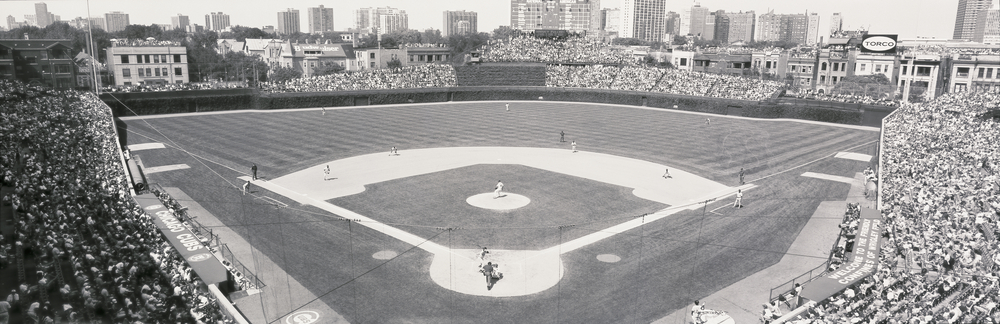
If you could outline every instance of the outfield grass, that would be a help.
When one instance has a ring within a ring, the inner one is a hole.
[[[848,149],[868,154],[878,133],[804,123],[716,118],[707,126],[704,116],[662,111],[583,104],[513,103],[506,113],[501,102],[402,106],[320,111],[224,114],[128,121],[129,144],[163,140],[161,132],[184,149],[205,159],[207,167],[177,149],[138,151],[147,166],[187,163],[192,169],[151,174],[152,182],[181,188],[301,283],[353,323],[467,323],[472,322],[549,323],[564,322],[603,323],[650,322],[778,261],[821,201],[845,199],[849,185],[798,176],[807,171],[851,177],[867,163],[830,158],[756,182],[759,187],[747,192],[743,209],[717,208],[733,202],[720,200],[694,212],[689,210],[563,255],[565,276],[558,286],[531,296],[503,298],[477,297],[455,293],[432,282],[426,272],[432,255],[375,231],[340,220],[316,208],[301,205],[269,192],[257,192],[290,205],[279,209],[239,193],[226,182],[248,172],[250,163],[258,164],[262,177],[272,178],[335,159],[387,150],[394,145],[401,149],[464,146],[568,147],[569,140],[576,140],[580,149],[663,163],[732,186],[740,166],[748,169],[748,182]],[[336,204],[448,246],[470,249],[480,239],[515,248],[547,247],[618,224],[622,218],[665,207],[633,197],[627,189],[515,165],[480,165],[370,185],[365,193],[330,200]],[[464,203],[465,196],[489,191],[498,176],[516,192],[534,200],[521,210],[505,213],[479,210]],[[388,262],[370,256],[386,249],[401,254]],[[617,264],[597,261],[597,254],[613,254],[622,258]],[[567,133],[567,143],[558,143],[560,129]]]

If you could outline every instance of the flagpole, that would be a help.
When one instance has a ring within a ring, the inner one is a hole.
[[[87,0],[87,11],[88,41],[88,48],[90,52],[91,56],[91,67],[93,78],[93,83],[95,94],[99,95],[100,93],[99,75],[97,74],[97,70],[96,66],[98,58],[98,56],[94,49],[92,33],[92,24],[93,20],[90,16],[90,11],[89,0]]]

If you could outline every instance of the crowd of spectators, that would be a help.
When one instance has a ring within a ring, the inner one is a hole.
[[[554,66],[549,66],[546,70],[546,87],[566,87],[587,88],[608,89],[618,73],[619,67],[615,66],[595,65],[571,66],[573,65],[558,65]]]
[[[526,35],[522,35],[505,40],[490,40],[483,50],[482,58],[483,62],[536,62],[560,64],[567,63],[614,64],[633,64],[639,61],[630,50],[620,47],[609,46],[598,39],[579,37],[571,37],[558,40],[539,38]]]
[[[151,92],[174,91],[197,90],[230,89],[247,88],[247,82],[232,81],[228,82],[203,82],[179,83],[143,84],[123,86],[109,86],[103,87],[101,91],[114,93],[119,92]]]
[[[896,100],[883,96],[876,96],[840,93],[835,94],[827,93],[822,93],[812,90],[803,90],[793,94],[787,94],[797,98],[802,99],[848,103],[894,107],[898,107],[900,103]]]
[[[929,103],[903,105],[883,124],[882,171],[879,191],[882,196],[883,238],[878,269],[872,276],[828,299],[821,301],[791,323],[1000,323],[1000,283],[1000,243],[996,240],[1000,229],[1000,147],[1000,121],[983,116],[988,110],[1000,109],[1000,94],[979,92],[964,92],[945,95]],[[866,172],[866,177],[879,178],[872,172]]]
[[[949,56],[957,54],[962,55],[998,56],[1000,56],[1000,49],[994,48],[962,47],[957,47],[940,45],[924,44],[911,46],[909,45],[902,45],[897,48],[897,53],[901,55],[928,55]]]
[[[146,39],[111,39],[112,46],[125,47],[151,47],[174,46],[183,46],[180,42],[175,41],[159,40],[151,37]]]
[[[321,76],[293,79],[282,82],[264,82],[260,84],[261,91],[270,93],[283,92],[311,92],[361,90],[392,89],[441,87],[456,86],[456,74],[454,69],[451,65],[443,64],[423,64],[425,65],[407,66],[396,69],[368,69],[355,72],[338,73]]]
[[[570,87],[659,92],[675,94],[759,101],[774,97],[783,86],[780,82],[760,80],[730,75],[714,74],[673,69],[665,69],[647,66],[565,65],[548,66],[546,78],[546,87]]]
[[[3,243],[13,242],[13,251],[7,249],[6,254],[11,255],[8,266],[25,269],[24,276],[7,276],[0,279],[18,288],[0,293],[13,307],[13,318],[25,323],[75,323],[95,321],[122,323],[215,323],[232,322],[222,315],[214,298],[172,247],[157,230],[150,217],[142,211],[131,197],[110,109],[92,93],[73,91],[53,91],[0,80],[0,165],[2,186],[13,188],[12,193],[3,197],[3,203],[12,205],[16,232]]]

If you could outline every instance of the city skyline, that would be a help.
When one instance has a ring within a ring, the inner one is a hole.
[[[480,13],[479,32],[489,32],[498,27],[511,24],[508,14],[497,15],[485,13],[510,12],[510,0],[491,0],[474,2],[450,0],[432,0],[419,2],[400,0],[384,0],[362,4],[353,3],[349,6],[314,0],[289,0],[278,3],[260,2],[248,7],[245,2],[231,0],[209,1],[178,0],[170,2],[141,2],[118,0],[92,0],[90,4],[90,17],[100,17],[115,10],[129,14],[131,24],[171,24],[171,18],[179,13],[191,17],[203,17],[211,12],[224,12],[231,16],[231,24],[259,28],[268,25],[277,26],[276,13],[292,8],[305,12],[308,8],[323,5],[334,10],[334,30],[343,31],[354,26],[354,11],[363,7],[391,7],[405,10],[409,16],[409,27],[416,30],[443,29],[441,16],[444,11],[468,10]],[[921,0],[915,1],[893,0],[876,2],[872,1],[848,0],[837,2],[806,2],[787,0],[762,0],[749,2],[738,0],[705,0],[697,2],[712,11],[723,10],[728,12],[755,11],[759,15],[773,9],[776,14],[818,13],[822,19],[821,24],[826,26],[833,12],[842,12],[845,30],[864,28],[874,33],[897,34],[902,38],[929,37],[949,40],[953,33],[958,0],[939,1]],[[35,15],[35,3],[45,2],[48,11],[64,20],[87,16],[87,3],[80,1],[0,1],[0,12],[14,16],[17,21],[24,21],[24,15]],[[693,5],[694,1],[668,1],[666,10],[680,13]],[[624,0],[601,0],[601,8],[622,8]],[[300,30],[308,32],[307,22],[300,21]],[[993,6],[1000,6],[1000,0],[993,0]]]

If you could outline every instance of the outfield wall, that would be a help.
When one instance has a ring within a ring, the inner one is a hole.
[[[727,115],[761,118],[787,118],[855,125],[880,127],[882,117],[891,112],[893,108],[874,106],[863,107],[859,109],[845,109],[837,107],[806,107],[783,104],[773,101],[751,101],[658,93],[599,89],[511,86],[493,87],[462,87],[323,92],[279,93],[261,93],[252,89],[212,90],[212,94],[195,91],[102,94],[101,98],[113,108],[116,116],[125,116],[229,110],[258,109],[268,110],[277,109],[354,106],[461,101],[483,101],[534,100],[617,104],[672,109]]]

